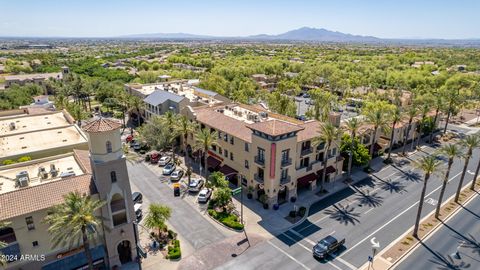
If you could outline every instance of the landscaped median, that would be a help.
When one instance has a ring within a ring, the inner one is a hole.
[[[418,239],[419,239],[423,239],[427,236],[439,226],[441,225],[443,221],[449,217],[459,209],[461,205],[477,194],[477,191],[470,190],[470,185],[467,185],[460,194],[459,202],[455,203],[453,197],[441,207],[440,212],[441,221],[435,218],[435,213],[433,212],[427,217],[423,219],[419,226],[418,237],[417,239],[411,236],[411,232],[396,240],[390,247],[380,254],[380,258],[376,258],[375,260],[383,261],[390,266],[378,267],[374,269],[390,269],[412,250],[418,243]],[[480,182],[476,182],[476,189],[480,188]]]
[[[239,220],[238,216],[228,211],[223,207],[217,208],[219,207],[215,207],[215,202],[213,199],[209,201],[208,207],[208,212],[209,216],[216,220],[220,223],[227,227],[237,231],[241,231],[244,229],[244,225],[239,222]]]

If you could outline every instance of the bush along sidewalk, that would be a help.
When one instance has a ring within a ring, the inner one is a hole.
[[[172,240],[171,244],[168,246],[168,250],[167,259],[176,260],[176,259],[180,259],[181,257],[180,240],[174,239],[176,240]]]
[[[208,214],[213,218],[218,221],[222,224],[232,229],[240,231],[244,229],[244,225],[239,222],[239,220],[238,216],[234,214],[227,211],[219,211],[214,208],[215,203],[214,200],[210,200],[208,207]]]

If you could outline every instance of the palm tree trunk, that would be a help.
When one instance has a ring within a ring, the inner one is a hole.
[[[443,199],[443,198],[447,183],[448,183],[450,170],[453,163],[453,158],[450,158],[448,164],[448,168],[445,175],[442,185],[439,197],[438,202],[436,207],[435,218],[439,219],[440,210]]]
[[[330,143],[328,143],[325,152],[325,163],[323,169],[321,182],[320,193],[322,193],[324,189],[324,185],[326,177],[326,173],[328,160],[328,152],[330,148]]]
[[[82,229],[82,238],[84,249],[85,254],[87,259],[88,265],[90,270],[93,270],[93,262],[92,255],[90,249],[90,245],[88,237],[86,232],[86,228],[84,226]]]
[[[205,177],[205,186],[207,186],[208,180],[208,172],[207,168],[208,168],[207,162],[208,156],[208,148],[207,148],[205,149],[204,150],[204,161]]]
[[[405,155],[406,151],[406,147],[408,139],[409,134],[411,129],[411,126],[412,118],[410,118],[408,123],[407,132],[405,134],[403,142],[403,149],[402,154]]]
[[[388,155],[386,160],[389,161],[391,157],[391,153],[393,149],[393,141],[395,129],[396,123],[396,121],[394,121],[392,126],[392,130],[391,132],[389,148]]]
[[[449,109],[446,120],[445,126],[443,132],[443,134],[445,134],[447,130],[448,125],[450,117],[451,117],[450,108]]]
[[[473,179],[472,182],[470,189],[473,190],[474,190],[476,183],[477,178],[480,170],[480,160],[477,166],[475,174]]]
[[[348,179],[351,179],[351,173],[353,160],[353,156],[355,143],[354,142],[355,138],[355,134],[353,131],[351,135],[352,141],[351,148],[349,157],[348,166]]]
[[[470,149],[465,159],[465,163],[464,166],[459,183],[457,189],[454,201],[458,203],[459,198],[460,194],[464,179],[468,166],[469,160],[471,156],[471,152]]]
[[[175,160],[175,145],[174,147],[175,143],[173,143],[171,147],[172,151],[172,163],[176,165]]]
[[[430,176],[431,175],[427,174],[426,173],[423,186],[419,203],[416,219],[415,226],[413,232],[413,236],[416,238],[418,238],[418,233],[419,225],[421,217],[422,209],[423,209],[424,199],[426,191],[427,183]]]
[[[433,127],[430,133],[429,139],[429,143],[432,144],[433,142],[433,135],[435,131],[436,127],[436,123],[438,118],[439,111],[439,107],[437,107],[435,115],[433,122]]]
[[[378,127],[375,127],[374,130],[372,141],[370,148],[370,152],[371,158],[368,165],[370,168],[371,163],[373,159],[374,153],[374,148],[376,141],[376,137],[378,129]]]

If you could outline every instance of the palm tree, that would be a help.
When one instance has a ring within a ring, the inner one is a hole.
[[[348,179],[351,179],[351,174],[353,159],[353,154],[355,142],[356,134],[357,136],[358,131],[362,124],[362,122],[359,118],[355,117],[346,121],[344,129],[350,132],[351,142],[352,142],[351,149],[349,154],[348,167],[348,171],[347,176],[348,174]]]
[[[459,183],[457,189],[455,197],[455,202],[458,202],[465,175],[468,167],[468,165],[474,149],[480,147],[480,139],[478,135],[469,135],[462,139],[460,143],[463,147],[467,148],[467,152],[464,156],[465,161],[464,166]]]
[[[396,125],[402,118],[402,112],[401,110],[397,105],[394,110],[392,112],[391,117],[392,125],[391,129],[390,142],[387,159],[386,160],[387,162],[391,162],[391,153],[393,149],[393,143]]]
[[[438,117],[440,111],[444,105],[444,101],[442,95],[436,93],[435,100],[435,115],[433,121],[433,127],[430,133],[429,139],[429,143],[432,144],[433,142],[433,135],[435,131]]]
[[[161,122],[166,130],[162,132],[164,136],[165,143],[171,147],[172,153],[172,160],[175,164],[175,146],[177,141],[176,140],[178,136],[180,131],[178,127],[178,123],[179,116],[173,112],[172,111],[168,111],[163,115],[161,117]]]
[[[141,123],[141,112],[144,108],[144,103],[142,99],[136,96],[132,96],[130,100],[129,98],[129,105],[130,111],[134,110],[136,114],[136,119],[139,126]]]
[[[323,172],[321,182],[321,193],[323,190],[324,181],[325,182],[329,151],[333,145],[337,145],[338,140],[340,140],[341,134],[340,128],[339,129],[329,122],[320,125],[319,135],[313,139],[313,146],[316,147],[322,144],[325,144],[325,160],[323,168]]]
[[[194,132],[195,128],[194,124],[184,115],[180,115],[178,123],[177,128],[179,132],[182,136],[182,139],[183,149],[182,149],[186,157],[187,149],[187,145],[188,135]]]
[[[82,195],[78,192],[71,192],[64,196],[64,202],[52,208],[52,213],[46,216],[44,222],[49,225],[48,232],[52,235],[53,249],[59,245],[71,248],[74,243],[78,245],[82,242],[84,251],[89,265],[89,269],[93,269],[93,262],[90,247],[91,240],[93,242],[102,230],[102,217],[96,215],[105,203],[104,201],[93,199],[89,196]]]
[[[376,138],[378,134],[379,129],[383,130],[387,130],[388,128],[389,121],[386,112],[385,108],[381,107],[382,106],[378,106],[368,111],[365,116],[366,118],[366,122],[372,125],[373,125],[373,135],[372,142],[370,148],[370,152],[371,158],[368,165],[370,166],[372,159],[373,161],[374,151],[374,147],[376,143]]]
[[[473,191],[475,187],[477,178],[480,170],[480,160],[479,162],[476,169],[474,177],[472,181],[472,183],[470,187],[471,190]]]
[[[404,135],[403,143],[403,147],[402,154],[403,155],[405,156],[408,137],[410,134],[410,133],[412,126],[412,122],[415,116],[417,115],[418,111],[417,107],[414,105],[413,105],[407,110],[407,114],[409,118],[407,130]],[[412,143],[413,145],[413,140]]]
[[[162,230],[166,228],[166,221],[171,217],[171,213],[172,211],[168,206],[164,206],[156,203],[153,203],[149,205],[149,211],[146,217],[145,218],[145,226],[150,229],[158,229],[158,234],[160,237]]]
[[[421,107],[421,113],[422,117],[421,118],[417,124],[417,128],[418,136],[416,146],[418,149],[421,140],[423,129],[424,129],[423,126],[424,125],[427,113],[430,111],[430,104],[428,103],[424,103]],[[412,144],[413,146],[413,143]]]
[[[418,208],[413,235],[414,237],[418,238],[418,232],[420,220],[424,202],[427,183],[431,175],[436,171],[440,164],[440,161],[433,155],[429,155],[431,156],[426,156],[422,158],[416,163],[416,167],[424,172],[425,176],[422,190]]]
[[[1,252],[0,253],[0,265],[2,268],[6,266],[7,264],[7,262]],[[3,222],[0,222],[0,230],[8,226],[10,224],[6,222],[1,221]],[[0,241],[0,249],[2,249],[6,247],[8,245],[4,242]]]
[[[197,150],[201,150],[203,153],[204,161],[205,177],[205,181],[208,182],[208,172],[207,167],[208,169],[207,161],[208,155],[208,151],[210,147],[217,144],[218,133],[216,131],[212,132],[205,128],[204,128],[200,130],[195,134],[195,144],[194,149]]]
[[[69,110],[73,117],[77,122],[77,124],[80,128],[81,126],[81,121],[85,119],[86,119],[86,114],[83,110],[81,106],[77,104],[71,104],[71,106],[69,106]]]
[[[447,183],[448,183],[450,170],[455,158],[461,157],[462,156],[462,152],[460,148],[455,144],[449,144],[442,147],[439,152],[447,157],[448,157],[448,166],[443,180],[439,198],[436,209],[435,216],[438,219],[443,198]]]

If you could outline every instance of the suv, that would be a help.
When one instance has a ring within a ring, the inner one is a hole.
[[[153,152],[152,154],[151,152],[150,158],[150,162],[151,164],[155,164],[158,163],[159,160],[161,156],[158,152]]]
[[[134,210],[136,218],[136,220],[138,223],[141,219],[143,215],[142,209],[142,205],[138,203],[137,203],[135,204],[134,205]]]
[[[334,237],[329,235],[318,242],[313,248],[313,255],[315,258],[324,259],[326,258],[326,256],[334,252],[345,243],[345,238],[340,241],[339,241]]]

